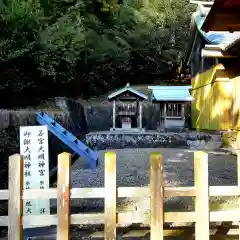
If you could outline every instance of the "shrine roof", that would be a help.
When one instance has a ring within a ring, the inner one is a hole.
[[[208,5],[201,4],[201,1],[191,1],[199,4],[196,10],[192,15],[190,27],[190,39],[188,44],[186,53],[185,58],[183,61],[183,65],[188,66],[190,62],[192,54],[194,50],[194,46],[198,44],[199,46],[199,40],[197,40],[198,36],[203,39],[203,43],[207,46],[208,45],[212,45],[217,51],[223,55],[229,54],[232,56],[239,56],[240,42],[240,28],[235,30],[234,32],[229,32],[228,28],[217,29],[213,28],[215,27],[207,29],[204,27],[206,22],[208,21],[209,17],[213,16],[214,18],[214,13],[211,11],[215,11],[214,8],[215,5],[221,5],[220,1],[215,1],[212,8],[210,4]],[[217,20],[214,20],[214,23],[218,23]]]
[[[180,101],[184,102],[189,101],[193,101],[194,99],[190,94],[189,90],[191,89],[191,86],[149,86],[149,89],[152,89],[152,93],[151,100],[154,101]]]
[[[211,9],[207,15],[206,19],[203,24],[202,29],[207,32],[210,31],[240,31],[239,10],[240,12],[240,1],[238,0],[215,0],[211,8]]]
[[[211,31],[205,32],[202,28],[202,27],[206,20],[206,16],[204,16],[199,12],[195,12],[192,16],[192,21],[195,21],[196,27],[198,31],[208,44],[218,44],[223,46],[226,47],[230,45],[236,40],[240,38],[240,31],[231,32],[227,31]]]
[[[141,99],[143,99],[147,100],[148,98],[149,97],[136,89],[132,87],[131,88],[129,84],[128,83],[125,87],[118,90],[112,93],[108,96],[108,99],[109,101],[114,99],[121,95],[123,95],[125,93],[130,92],[128,93],[132,94]]]

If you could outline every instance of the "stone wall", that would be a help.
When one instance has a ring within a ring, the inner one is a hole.
[[[55,98],[51,99],[43,105],[33,109],[32,107],[21,109],[16,110],[6,109],[0,109],[0,129],[5,129],[9,127],[27,126],[27,125],[31,126],[36,124],[36,112],[43,111],[51,116],[62,124],[70,131],[74,132],[77,135],[87,132],[87,125],[84,112],[84,107],[79,103],[73,100],[65,98]]]
[[[169,132],[165,133],[156,132],[150,133],[151,132],[135,133],[95,133],[93,132],[86,135],[83,140],[90,148],[98,150],[111,149],[134,148],[187,148],[202,149],[207,148],[216,149],[220,147],[221,142],[218,135],[212,135],[207,133],[189,132],[173,133]]]
[[[27,125],[36,125],[36,111],[43,111],[50,115],[59,121],[61,124],[75,135],[78,136],[83,134],[87,132],[102,131],[108,131],[112,126],[113,119],[112,110],[112,104],[108,102],[101,103],[89,105],[82,105],[80,102],[65,98],[55,98],[44,106],[40,108],[32,109],[31,108],[16,110],[0,110],[0,129],[5,129],[9,127],[17,127]],[[157,130],[159,122],[160,114],[159,104],[154,104],[147,102],[143,104],[143,113],[142,126],[148,130]]]

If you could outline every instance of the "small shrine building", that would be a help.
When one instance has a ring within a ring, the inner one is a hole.
[[[143,126],[142,125],[142,102],[148,100],[148,96],[131,87],[128,83],[124,88],[120,89],[113,93],[108,96],[108,100],[113,103],[113,121],[112,130],[144,130]]]
[[[186,109],[191,103],[194,100],[190,93],[191,86],[148,86],[152,90],[151,99],[150,97],[151,102],[159,105],[160,114],[159,119],[160,129],[164,131],[167,129],[172,129],[173,130],[185,128],[186,113]]]

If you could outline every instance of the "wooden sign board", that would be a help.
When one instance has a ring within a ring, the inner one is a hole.
[[[47,126],[25,126],[20,128],[20,153],[24,159],[24,189],[42,189],[49,188],[49,163],[48,140],[48,131]],[[23,215],[46,215],[50,214],[50,200],[24,200]]]

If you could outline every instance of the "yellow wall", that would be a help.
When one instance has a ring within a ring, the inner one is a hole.
[[[192,81],[192,96],[194,97],[195,101],[192,102],[192,127],[197,129],[210,130],[219,130],[240,129],[240,96],[239,92],[240,88],[240,77],[234,78],[232,79],[226,78],[226,72],[225,71],[223,66],[219,64],[207,71],[196,76]],[[221,76],[221,72],[225,74]]]

